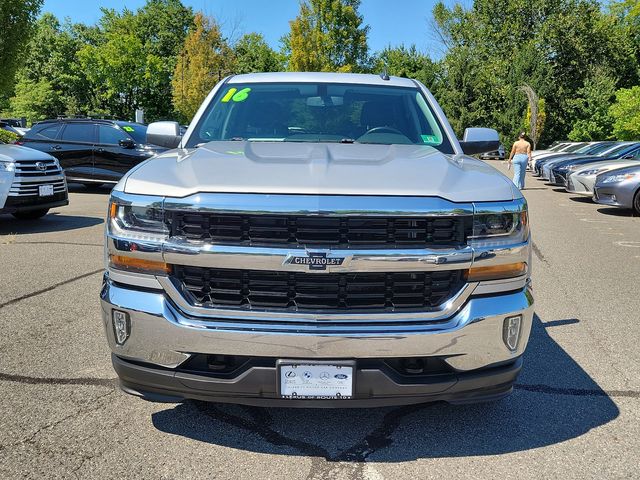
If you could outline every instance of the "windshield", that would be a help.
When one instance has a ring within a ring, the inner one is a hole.
[[[609,155],[616,155],[624,152],[631,149],[632,146],[633,148],[633,144],[626,143],[626,144],[619,145],[609,149],[603,152],[604,154]]]
[[[187,143],[187,147],[194,147],[205,142],[218,141],[323,142],[430,145],[445,153],[455,153],[441,126],[422,93],[416,88],[345,84],[311,83],[253,83],[249,84],[230,84],[221,89],[208,106]]]
[[[122,130],[123,130],[133,139],[135,143],[140,144],[146,144],[146,136],[147,126],[141,124],[129,122],[118,122],[118,124]]]
[[[574,152],[579,150],[585,146],[585,144],[583,143],[576,143],[578,144],[574,144],[563,150],[566,152]]]

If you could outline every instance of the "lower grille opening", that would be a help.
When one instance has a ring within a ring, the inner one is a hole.
[[[187,361],[179,366],[176,370],[177,372],[231,379],[237,377],[250,368],[256,367],[271,368],[276,368],[278,358],[272,357],[260,357],[207,354],[193,354]],[[357,369],[379,369],[384,370],[394,377],[399,375],[407,381],[413,378],[417,380],[422,377],[455,373],[453,369],[448,365],[443,357],[409,357],[405,358],[391,358],[381,359],[367,358],[357,359]],[[330,362],[330,359],[322,359],[326,361]]]
[[[301,311],[347,311],[370,310],[382,312],[409,311],[418,311],[439,306],[457,293],[464,285],[463,269],[433,272],[399,272],[383,273],[373,272],[351,273],[313,273],[224,269],[173,265],[173,280],[181,289],[186,299],[193,305],[208,307],[229,307],[249,310],[258,309]]]

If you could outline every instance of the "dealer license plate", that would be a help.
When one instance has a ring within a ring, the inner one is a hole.
[[[353,395],[355,362],[342,362],[326,363],[307,361],[278,360],[278,369],[279,393],[282,398],[295,399],[350,399]]]
[[[41,197],[54,195],[54,186],[52,185],[39,185],[38,190],[39,188],[39,196]]]

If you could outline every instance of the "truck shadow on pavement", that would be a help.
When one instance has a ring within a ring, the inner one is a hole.
[[[543,323],[536,315],[523,371],[512,395],[496,403],[461,406],[436,403],[390,408],[317,410],[309,409],[258,408],[199,402],[187,402],[151,415],[153,424],[160,431],[200,441],[247,451],[280,455],[303,455],[313,457],[312,471],[333,468],[329,462],[402,462],[423,458],[489,455],[528,450],[563,442],[580,436],[615,419],[620,413],[612,399],[547,333],[546,328],[572,328],[577,319],[559,320]],[[637,396],[637,392],[611,392],[611,395]]]
[[[66,231],[80,229],[104,223],[104,218],[81,216],[77,216],[61,214],[56,211],[36,220],[17,220],[11,216],[4,215],[0,215],[0,235],[29,234]]]

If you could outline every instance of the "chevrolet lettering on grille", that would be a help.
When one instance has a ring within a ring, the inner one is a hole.
[[[291,255],[285,260],[284,264],[301,265],[308,265],[310,270],[326,270],[327,266],[340,266],[344,261],[344,257],[327,257],[326,253],[317,252],[319,253],[308,253],[308,255],[300,256]]]

